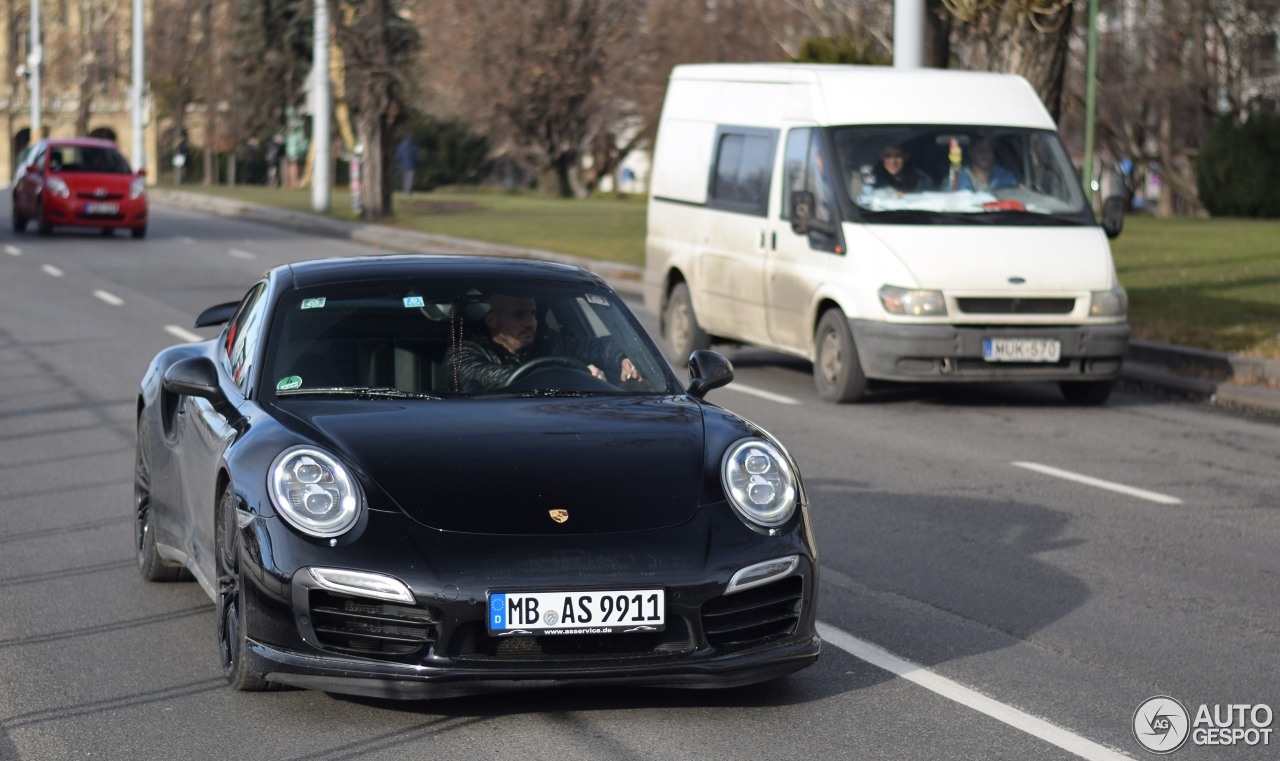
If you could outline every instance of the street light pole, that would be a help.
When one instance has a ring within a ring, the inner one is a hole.
[[[132,37],[131,123],[132,129],[132,158],[135,171],[146,167],[144,105],[144,64],[145,60],[144,17],[144,0],[133,0]]]
[[[924,14],[925,0],[894,0],[893,9],[893,68],[918,69],[924,66],[924,40],[925,18]]]
[[[1092,207],[1094,197],[1093,188],[1093,171],[1096,111],[1097,59],[1097,26],[1098,0],[1089,0],[1088,9],[1087,32],[1086,97],[1085,132],[1085,147],[1084,164],[1082,168],[1082,183],[1086,198]]]
[[[30,9],[31,21],[29,51],[27,62],[31,100],[31,117],[30,140],[32,144],[42,138],[41,81],[43,54],[41,39],[40,12],[40,0],[31,0]]]
[[[313,41],[313,66],[311,86],[313,163],[312,172],[312,210],[318,213],[327,213],[330,209],[330,189],[331,143],[330,134],[331,94],[329,84],[329,25],[327,0],[315,0],[315,11]]]

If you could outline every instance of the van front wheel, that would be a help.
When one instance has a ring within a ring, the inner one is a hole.
[[[1113,389],[1114,381],[1064,381],[1059,384],[1062,395],[1069,404],[1081,406],[1094,406],[1104,404],[1109,397]]]
[[[815,335],[815,350],[814,375],[817,391],[824,400],[837,403],[856,402],[866,397],[867,381],[860,364],[847,318],[839,309],[830,309],[820,319]]]
[[[711,343],[709,335],[701,328],[696,318],[687,284],[682,282],[675,285],[670,294],[663,322],[663,336],[671,349],[671,359],[679,365],[687,363],[693,351],[709,348]]]

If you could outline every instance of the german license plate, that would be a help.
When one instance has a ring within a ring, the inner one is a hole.
[[[514,592],[490,593],[488,597],[488,630],[496,636],[521,633],[544,635],[601,634],[660,631],[665,627],[665,590],[643,590],[550,592]]]
[[[119,213],[119,205],[116,203],[94,202],[90,202],[85,204],[84,210],[86,214],[113,215]]]
[[[1041,362],[1050,363],[1059,361],[1061,352],[1060,341],[1052,339],[1005,338],[988,338],[983,341],[983,359],[989,362]]]

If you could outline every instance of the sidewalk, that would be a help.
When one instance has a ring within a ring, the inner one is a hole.
[[[533,258],[577,265],[597,273],[619,291],[634,296],[640,294],[642,273],[637,267],[563,255],[554,252],[513,247],[397,229],[386,226],[334,219],[309,213],[278,209],[165,188],[148,189],[152,202],[316,234],[346,239],[390,251],[410,253],[446,253]],[[1128,385],[1154,388],[1224,406],[1280,415],[1280,361],[1260,359],[1205,350],[1136,340],[1132,341],[1122,369],[1122,383]]]

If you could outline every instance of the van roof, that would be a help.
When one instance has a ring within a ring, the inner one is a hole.
[[[903,69],[881,66],[781,63],[747,63],[743,64],[687,64],[674,67],[670,80],[772,85],[808,85],[816,88],[812,105],[821,112],[814,115],[824,124],[993,124],[1048,129],[1057,127],[1029,82],[1016,74],[932,69]]]

